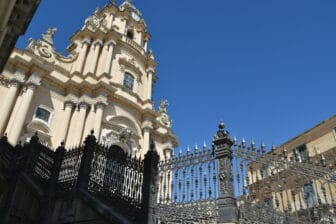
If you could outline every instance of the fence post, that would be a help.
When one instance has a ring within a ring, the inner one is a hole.
[[[28,149],[26,162],[24,167],[24,171],[30,174],[30,172],[32,172],[33,161],[38,155],[40,151],[39,140],[37,133],[37,131],[33,137],[31,137],[28,147],[29,151]]]
[[[86,190],[88,189],[89,177],[91,169],[91,163],[93,159],[94,153],[94,148],[96,144],[96,138],[95,138],[93,130],[92,130],[90,135],[87,136],[84,142],[84,148],[78,175],[77,184],[77,188],[81,189]]]
[[[151,224],[155,223],[154,217],[153,217],[155,202],[157,198],[156,195],[157,195],[156,186],[158,171],[159,156],[155,148],[155,143],[151,140],[150,148],[148,152],[146,154],[144,160],[144,172],[142,190],[142,213],[140,218],[141,220],[140,224]]]
[[[57,183],[61,166],[65,152],[64,143],[63,141],[60,146],[56,149],[56,151],[54,155],[54,162],[49,182],[49,189],[47,189],[45,197],[41,199],[41,208],[40,212],[39,223],[49,223],[50,211],[50,210],[52,206],[54,194],[57,188]]]
[[[56,149],[54,161],[54,163],[50,180],[49,187],[49,192],[52,193],[56,190],[58,178],[59,178],[59,174],[63,159],[65,153],[64,142],[62,142],[60,146]]]
[[[218,221],[219,224],[228,223],[238,223],[238,211],[234,194],[233,178],[232,163],[232,152],[231,147],[233,143],[229,136],[229,133],[225,130],[225,126],[222,121],[219,125],[219,129],[214,137],[213,144],[215,148],[215,156],[218,161],[219,191],[219,197],[217,200],[218,210],[219,214]]]

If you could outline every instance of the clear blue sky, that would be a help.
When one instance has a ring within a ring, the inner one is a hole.
[[[263,140],[269,147],[273,142],[278,145],[310,128],[334,114],[336,106],[336,0],[217,0],[209,1],[191,0],[173,1],[151,0],[133,0],[134,4],[140,9],[152,35],[150,46],[153,50],[159,63],[158,70],[159,79],[154,91],[156,106],[162,97],[170,102],[169,111],[174,123],[174,130],[179,137],[182,148],[197,143],[202,145],[204,138],[209,144],[220,120],[223,119],[232,135],[249,140],[253,137],[258,144]],[[43,0],[25,36],[16,44],[20,48],[25,48],[28,37],[39,38],[47,27],[58,27],[55,42],[58,52],[65,52],[69,37],[82,26],[85,18],[92,14],[97,6],[102,7],[109,1],[105,0],[91,1],[75,0],[67,1]]]

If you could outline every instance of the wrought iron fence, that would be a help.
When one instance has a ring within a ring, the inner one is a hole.
[[[214,151],[204,146],[201,150],[197,148],[192,152],[188,149],[184,155],[181,151],[178,156],[174,156],[161,161],[158,166],[159,174],[159,179],[157,187],[158,192],[158,196],[155,208],[156,219],[162,222],[169,223],[178,223],[182,221],[185,223],[194,222],[212,223],[216,221],[217,214],[215,202],[218,195],[218,185],[217,164],[215,158]]]
[[[336,223],[336,213],[335,194],[336,186],[335,175],[334,156],[330,155],[326,156],[323,154],[308,158],[308,161],[301,161],[295,151],[290,158],[286,149],[282,150],[276,150],[274,145],[270,151],[266,153],[266,148],[264,144],[257,148],[253,141],[248,147],[244,139],[240,144],[234,138],[232,146],[234,174],[235,192],[238,197],[240,196],[240,215],[242,222],[251,223],[245,220],[256,220],[256,223],[270,223],[278,219],[277,223],[323,223]],[[334,154],[333,148],[328,153]],[[330,158],[328,162],[326,158]]]
[[[78,147],[66,151],[63,144],[55,151],[41,144],[38,140],[37,134],[32,137],[30,143],[25,144],[23,148],[19,145],[14,148],[7,141],[6,135],[0,139],[0,172],[8,172],[9,177],[18,176],[19,172],[23,172],[33,180],[47,185],[41,185],[46,195],[50,193],[50,189],[54,189],[57,192],[76,192],[81,189],[89,192],[98,199],[112,207],[133,223],[147,223],[149,215],[148,211],[151,193],[153,186],[152,173],[150,170],[157,166],[158,159],[152,159],[158,157],[158,155],[153,147],[149,152],[144,160],[128,155],[120,148],[116,146],[109,147],[97,143],[92,133],[87,138],[84,144]],[[147,166],[144,165],[147,160]]]
[[[138,158],[129,156],[120,148],[115,146],[109,147],[102,145],[97,145],[94,149],[94,157],[91,164],[91,168],[89,184],[89,190],[95,193],[114,200],[119,199],[125,200],[129,203],[135,205],[136,207],[140,207],[141,201],[141,189],[143,177],[143,162]]]
[[[64,148],[54,151],[41,144],[33,137],[31,143],[22,147],[11,147],[8,143],[5,136],[0,140],[0,168],[4,170],[18,170],[22,167],[29,174],[45,183],[52,184],[52,178],[56,178],[57,189],[63,191],[70,191],[83,188],[102,200],[107,202],[112,206],[117,204],[117,211],[127,216],[142,216],[150,223],[296,223],[336,223],[336,165],[335,161],[336,149],[302,160],[295,151],[289,156],[287,150],[276,150],[274,146],[267,152],[265,144],[257,147],[253,141],[248,146],[244,140],[240,143],[235,139],[231,138],[221,123],[210,148],[204,147],[200,149],[196,148],[158,162],[157,154],[151,149],[144,161],[128,155],[120,148],[116,146],[109,147],[97,143],[93,135],[89,136],[83,145],[71,150],[63,152]]]
[[[79,170],[83,153],[83,146],[79,146],[70,150],[65,153],[62,161],[59,173],[58,183],[60,187],[64,190],[69,190],[73,189],[76,185],[79,174]]]

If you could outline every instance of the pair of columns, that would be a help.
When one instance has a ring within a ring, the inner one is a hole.
[[[64,112],[63,121],[60,128],[60,133],[62,133],[60,137],[60,141],[66,140],[66,147],[80,145],[85,138],[87,133],[93,129],[96,137],[98,140],[100,135],[104,107],[106,104],[99,102],[92,106],[88,115],[88,110],[90,109],[90,105],[85,102],[81,102],[77,105],[70,101],[66,101],[64,107]],[[75,107],[76,109],[72,114],[72,112]],[[91,122],[89,119],[90,116]]]
[[[5,99],[0,110],[1,110],[2,116],[0,116],[0,131],[1,135],[7,133],[8,137],[8,141],[13,145],[17,144],[19,138],[23,128],[25,120],[33,98],[35,90],[39,84],[37,81],[32,81],[28,80],[24,87],[24,91],[21,98],[21,102],[17,101],[19,92],[21,88],[21,82],[16,79],[11,79],[9,89]],[[16,114],[13,114],[13,108],[16,103],[20,103],[19,107],[17,110]],[[15,116],[12,125],[8,124],[11,116]]]
[[[80,74],[89,75],[97,74],[97,76],[106,75],[110,75],[111,69],[114,48],[116,44],[114,40],[107,41],[104,45],[101,40],[95,40],[91,45],[91,40],[89,38],[85,38],[81,43],[81,47],[80,48],[78,57],[73,69],[72,73],[76,73]],[[100,61],[100,66],[98,66]]]

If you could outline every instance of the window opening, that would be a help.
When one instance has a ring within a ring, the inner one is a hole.
[[[129,73],[125,73],[124,78],[123,84],[124,86],[125,87],[130,90],[133,90],[134,82],[134,77]]]
[[[51,115],[50,111],[47,110],[43,108],[39,107],[38,107],[35,114],[35,118],[37,118],[46,122],[47,123],[49,122],[50,116]]]

